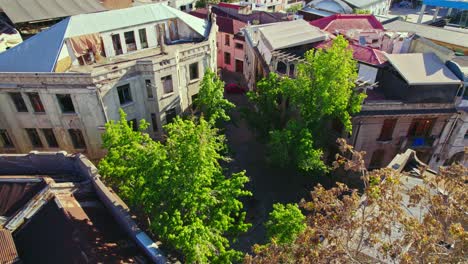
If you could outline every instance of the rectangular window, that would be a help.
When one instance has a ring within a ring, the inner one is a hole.
[[[139,29],[139,35],[141,47],[142,49],[147,48],[148,48],[148,46],[146,30],[144,27],[143,29]]]
[[[157,120],[156,115],[155,113],[151,113],[151,117],[152,127],[153,131],[156,132],[158,131]]]
[[[36,129],[34,128],[29,128],[25,129],[27,133],[31,143],[33,147],[43,148],[43,145],[38,134]]]
[[[243,49],[243,44],[241,43],[236,43],[235,46],[236,49]]]
[[[230,46],[230,36],[229,35],[225,35],[225,46]]]
[[[186,7],[187,6],[183,5],[181,6],[180,7],[181,12],[182,11],[186,11]]]
[[[132,127],[133,132],[134,131],[138,131],[138,124],[137,119],[132,119],[127,121],[129,126]]]
[[[433,126],[435,122],[435,119],[413,119],[413,120],[408,131],[408,136],[411,137],[426,137],[430,136],[432,129]]]
[[[398,119],[385,119],[383,124],[382,127],[380,135],[378,139],[378,141],[388,141],[392,140],[392,137],[393,133],[397,120]]]
[[[0,129],[0,139],[4,148],[13,148],[14,146],[12,141],[6,129]]]
[[[171,109],[165,112],[166,116],[166,123],[170,123],[175,119],[177,115],[176,110],[174,107],[173,109]]]
[[[117,88],[119,99],[121,105],[126,104],[132,102],[132,98],[129,84],[128,84],[117,87]]]
[[[231,63],[231,54],[227,52],[225,52],[224,55],[224,63],[228,65],[232,64]]]
[[[173,87],[172,76],[170,75],[164,77],[163,78],[162,76],[161,81],[163,85],[163,88],[164,94],[172,93],[173,91]]]
[[[134,51],[137,49],[136,44],[134,31],[129,31],[124,33],[124,37],[127,49],[127,52]]]
[[[71,96],[69,95],[71,94],[56,94],[57,99],[59,103],[62,113],[75,113],[75,111]]]
[[[82,133],[81,130],[77,129],[68,129],[68,131],[74,147],[76,149],[85,149],[86,147],[85,141]]]
[[[145,85],[147,93],[148,98],[153,98],[153,87],[151,81],[152,80],[146,79],[145,81]]]
[[[28,112],[28,110],[24,100],[21,94],[22,93],[9,93],[10,97],[15,105],[17,111],[20,112]]]
[[[110,37],[112,37],[113,47],[116,55],[124,54],[123,53],[122,46],[121,44],[120,35],[118,34],[114,34]]]
[[[32,107],[33,105],[34,112],[45,112],[45,110],[39,95],[38,93],[28,93],[28,96],[30,100]]]
[[[190,80],[198,79],[199,78],[198,63],[193,63],[189,65],[189,68]]]
[[[53,130],[54,129],[41,129],[43,134],[46,139],[47,143],[50,148],[57,148],[59,147],[54,133]]]

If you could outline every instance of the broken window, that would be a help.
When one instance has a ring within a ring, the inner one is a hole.
[[[230,46],[230,36],[226,34],[225,37],[225,46]]]
[[[134,131],[138,131],[138,124],[137,119],[132,119],[127,121],[129,126],[132,127],[133,132]]]
[[[153,131],[156,132],[158,131],[157,120],[156,115],[155,113],[151,113],[151,117],[152,127]]]
[[[147,79],[146,78],[145,83],[146,89],[148,97],[149,98],[153,98],[153,93],[151,80]]]
[[[179,40],[178,28],[177,24],[177,20],[175,19],[172,19],[168,20],[169,33],[171,41],[174,41]]]
[[[22,93],[9,93],[10,96],[12,100],[15,105],[17,111],[20,112],[28,112],[28,110],[24,100],[21,94]]]
[[[68,129],[69,134],[72,142],[75,149],[85,149],[86,147],[85,141],[82,133],[80,129]]]
[[[34,112],[45,112],[45,110],[39,95],[38,93],[28,93],[28,96],[30,100],[32,107],[33,105]]]
[[[54,129],[41,129],[43,134],[46,139],[47,143],[50,149],[51,148],[57,148],[59,147],[54,133],[53,130]]]
[[[164,77],[163,78],[162,76],[161,81],[163,85],[163,88],[164,94],[172,93],[173,91],[173,87],[172,76],[170,75]]]
[[[397,120],[398,119],[385,119],[383,124],[382,127],[380,135],[378,139],[378,141],[388,141],[392,140],[392,137],[393,133]]]
[[[224,55],[224,63],[228,65],[232,64],[231,63],[231,54],[227,52],[225,52]]]
[[[193,63],[189,65],[189,68],[190,80],[198,79],[199,78],[198,63],[196,62],[197,63]]]
[[[147,48],[148,48],[148,46],[146,30],[144,27],[143,29],[139,29],[139,35],[141,47],[142,49]]]
[[[56,94],[57,99],[59,103],[62,113],[75,113],[75,109],[70,94]]]
[[[4,148],[13,148],[14,146],[12,141],[9,135],[7,130],[5,129],[0,129],[0,140]]]
[[[413,120],[408,131],[408,136],[411,137],[427,137],[431,134],[432,128],[435,122],[435,119],[413,119]]]
[[[281,74],[286,74],[287,69],[287,65],[283,62],[279,61],[277,64],[277,72]]]
[[[378,149],[374,151],[371,158],[369,166],[370,169],[378,168],[382,167],[382,165],[384,157],[385,151],[382,149]]]
[[[112,37],[113,47],[116,55],[124,54],[123,53],[122,46],[121,44],[120,35],[118,34],[114,34],[110,37]]]
[[[166,116],[166,122],[167,124],[172,122],[176,117],[177,116],[176,109],[174,108],[171,109],[165,112]]]
[[[27,133],[30,140],[32,146],[35,147],[42,148],[43,146],[43,145],[38,134],[36,129],[34,128],[27,128],[25,129]]]
[[[137,49],[136,44],[134,31],[129,31],[124,33],[124,37],[127,49],[127,52],[134,51]]]
[[[132,98],[129,84],[128,84],[117,87],[117,88],[119,99],[121,105],[126,104],[132,102]]]

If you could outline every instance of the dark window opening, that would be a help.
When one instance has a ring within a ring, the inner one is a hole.
[[[230,46],[230,36],[229,35],[225,35],[225,46]]]
[[[177,116],[176,109],[174,108],[172,109],[171,109],[165,112],[166,116],[166,121],[167,125],[168,123],[172,123],[172,122],[176,117]]]
[[[0,139],[4,148],[14,148],[14,145],[6,129],[0,129]]]
[[[33,107],[35,113],[36,112],[45,112],[45,110],[39,95],[38,93],[28,93],[28,96]]]
[[[277,64],[277,72],[281,74],[286,74],[287,69],[287,65],[283,62],[279,61]]]
[[[132,127],[133,132],[134,131],[138,131],[138,124],[137,119],[132,119],[127,121],[129,126]]]
[[[145,79],[145,85],[147,93],[148,98],[153,98],[153,90],[151,80],[147,79],[146,81]]]
[[[139,35],[141,47],[142,49],[147,48],[148,48],[148,46],[146,30],[144,27],[143,29],[139,29]]]
[[[152,128],[154,132],[157,132],[158,130],[157,120],[156,115],[155,113],[151,113],[151,118]]]
[[[162,76],[161,81],[163,85],[163,88],[164,94],[172,93],[173,91],[173,87],[172,76],[170,75],[164,77],[163,78]]]
[[[435,119],[414,119],[412,122],[408,131],[408,136],[411,137],[426,137],[430,136],[434,123],[435,123]]]
[[[224,63],[228,65],[232,64],[231,63],[231,54],[227,52],[225,52],[224,55]]]
[[[235,48],[238,49],[243,49],[243,44],[241,43],[235,43]]]
[[[392,137],[393,133],[397,120],[398,119],[385,119],[383,124],[382,127],[380,135],[378,139],[378,141],[388,141],[392,140]]]
[[[43,145],[38,134],[36,129],[34,128],[29,128],[25,129],[27,133],[31,143],[33,147],[37,147],[42,148],[43,146]]]
[[[85,149],[86,147],[85,141],[82,133],[81,130],[77,129],[68,129],[68,131],[74,147],[76,149]]]
[[[192,110],[196,110],[196,107],[195,102],[198,97],[198,94],[195,94],[191,96],[191,101],[192,105],[191,103]]]
[[[373,169],[382,167],[382,165],[384,157],[385,151],[382,149],[377,149],[379,150],[375,150],[372,155],[369,166],[369,169]]]
[[[238,72],[243,73],[243,61],[239,60],[236,59],[235,62],[235,71]]]
[[[41,129],[43,134],[46,139],[47,143],[50,148],[58,148],[59,146],[56,139],[55,135],[53,131],[53,129]]]
[[[134,51],[137,49],[136,44],[134,31],[129,31],[124,33],[124,37],[127,49],[127,52]]]
[[[12,100],[15,105],[17,111],[20,112],[28,112],[28,110],[24,100],[21,94],[22,93],[9,93],[10,96]]]
[[[75,111],[73,103],[70,95],[68,94],[57,94],[56,96],[60,106],[62,113],[75,113]]]
[[[117,88],[119,99],[121,105],[126,104],[132,102],[132,98],[129,84],[128,84],[117,87]]]
[[[189,70],[190,80],[198,79],[199,78],[198,63],[193,63],[189,65]]]
[[[295,70],[295,66],[294,64],[290,64],[289,69],[289,75],[290,77],[294,77],[295,73],[294,74]]]
[[[186,7],[187,6],[183,5],[181,6],[180,7],[181,12],[182,11],[186,11]]]
[[[171,19],[169,20],[168,21],[169,33],[171,41],[174,41],[179,40],[178,28],[177,21],[176,19]]]
[[[123,54],[122,46],[121,43],[120,36],[119,34],[115,34],[111,36],[113,37],[112,38],[113,46],[116,56],[117,55]]]
[[[79,57],[78,56],[78,61],[80,65],[89,65],[94,63],[95,61],[93,52],[90,50],[88,50],[85,54]]]

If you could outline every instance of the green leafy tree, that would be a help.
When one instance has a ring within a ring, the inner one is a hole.
[[[245,213],[242,209],[243,205],[238,199],[243,196],[250,196],[250,192],[244,190],[244,185],[248,180],[244,172],[234,173],[226,178],[218,161],[229,159],[221,154],[225,151],[225,138],[221,135],[202,117],[196,123],[192,120],[175,119],[173,123],[166,125],[167,138],[164,144],[151,140],[147,134],[140,132],[146,129],[148,124],[142,120],[139,132],[135,132],[127,123],[125,113],[121,110],[121,118],[119,122],[109,122],[106,126],[106,131],[103,136],[104,147],[108,149],[108,154],[99,164],[99,169],[106,182],[110,184],[118,191],[119,195],[134,208],[138,208],[146,214],[150,221],[150,229],[165,242],[183,255],[185,263],[227,263],[238,260],[243,254],[230,248],[230,239],[238,233],[247,231],[249,225],[245,223]]]
[[[306,226],[305,220],[306,218],[302,213],[297,204],[288,204],[284,205],[278,203],[273,205],[273,211],[269,215],[269,220],[265,224],[267,231],[268,236],[273,243],[284,244],[288,243],[292,243],[297,237],[300,234],[305,230]]]
[[[370,10],[364,9],[355,9],[353,10],[354,14],[371,14]]]
[[[215,123],[219,120],[229,121],[230,119],[229,115],[226,112],[236,106],[224,98],[224,83],[215,73],[208,69],[205,73],[201,84],[197,99],[195,100],[195,104],[203,113],[205,117],[211,122]]]

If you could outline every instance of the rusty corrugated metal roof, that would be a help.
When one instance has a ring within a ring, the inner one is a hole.
[[[4,216],[9,217],[13,215],[46,185],[42,180],[41,182],[0,182],[0,216]]]
[[[5,264],[11,264],[19,262],[19,258],[13,238],[10,232],[10,231],[4,229],[0,229],[0,263]]]

